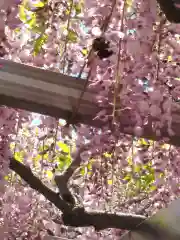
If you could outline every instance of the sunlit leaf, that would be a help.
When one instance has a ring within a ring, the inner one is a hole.
[[[25,9],[24,5],[20,5],[19,8],[19,17],[22,22],[25,22],[27,18],[25,11]]]
[[[78,2],[76,3],[75,3],[74,7],[77,15],[81,13],[81,8],[82,4]]]
[[[141,181],[139,180],[136,181],[136,186],[139,191],[141,187]]]
[[[34,46],[34,54],[35,56],[41,51],[42,47],[45,43],[47,40],[48,36],[45,34],[40,35],[35,41]]]
[[[22,152],[15,152],[14,157],[17,161],[22,162],[23,162],[24,156],[24,152],[20,151]]]
[[[172,56],[168,56],[167,60],[169,61],[167,62],[171,62],[172,60]]]
[[[132,156],[131,156],[127,158],[127,161],[129,165],[132,165]]]
[[[82,50],[82,54],[85,56],[89,55],[88,54],[88,50],[85,48],[83,49]]]
[[[19,27],[14,30],[15,33],[19,33],[21,30]]]
[[[54,176],[52,172],[53,171],[48,170],[47,169],[46,174],[49,179],[53,179],[53,175]]]
[[[126,4],[129,6],[132,6],[132,0],[126,0]]]
[[[62,171],[66,169],[71,164],[71,160],[70,156],[66,156],[62,154],[61,155],[56,157],[55,159],[58,163],[58,170]]]
[[[64,143],[59,141],[58,143],[57,141],[57,144],[61,149],[63,152],[68,153],[70,152],[70,149],[68,145]]]
[[[140,165],[135,165],[133,169],[134,169],[135,172],[139,173],[141,169]]]
[[[107,158],[111,158],[112,156],[113,155],[107,152],[106,151],[103,155]]]
[[[40,1],[37,3],[33,3],[33,6],[36,7],[41,8],[45,6],[45,2]]]
[[[66,15],[69,15],[70,13],[70,12],[67,8],[65,11]]]
[[[37,154],[34,158],[33,156],[33,161],[35,164],[41,160],[42,159],[42,156],[39,154]],[[43,157],[44,158],[44,155]]]
[[[86,171],[85,172],[85,167],[83,167],[80,169],[80,173],[83,177],[85,175]]]
[[[36,126],[35,131],[36,136],[40,135],[39,134],[39,128],[37,127]]]
[[[13,143],[10,143],[10,147],[11,151],[13,151],[15,147],[15,142],[11,142]]]
[[[90,161],[87,165],[87,169],[90,170],[92,170],[92,163]]]
[[[112,179],[108,179],[110,180],[107,180],[108,185],[112,185],[113,184],[113,180]]]
[[[68,41],[73,42],[77,42],[77,40],[78,36],[76,32],[72,30],[69,30],[68,32],[68,36],[67,37]]]
[[[26,23],[30,29],[34,29],[32,28],[36,27],[36,18],[35,14],[33,14],[30,19],[26,21]]]
[[[143,138],[140,138],[138,141],[139,146],[140,145],[143,145],[148,146],[149,145],[149,141]]]
[[[4,180],[8,181],[10,178],[10,176],[8,175],[4,177]]]
[[[151,192],[156,190],[157,188],[157,186],[154,185],[150,186],[150,190],[149,188],[150,192]]]
[[[132,180],[131,179],[131,176],[130,175],[126,175],[123,179],[123,180],[128,181]]]

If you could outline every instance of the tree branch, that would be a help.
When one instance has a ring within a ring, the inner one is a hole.
[[[82,160],[80,155],[81,155],[82,152],[86,150],[88,145],[87,144],[80,147],[80,148],[76,153],[76,157],[75,155],[74,159],[71,164],[63,174],[59,175],[55,175],[54,181],[55,180],[57,187],[58,185],[59,192],[63,200],[64,200],[68,203],[74,206],[75,204],[75,200],[68,187],[68,182],[71,177],[72,177],[73,173],[77,170],[80,165]]]
[[[82,160],[81,157],[81,153],[86,150],[87,150],[88,144],[84,145],[81,147],[80,148],[77,152],[75,157],[68,169],[63,173],[64,179],[67,181],[72,177],[73,173],[77,170],[80,165]]]
[[[66,202],[61,199],[56,192],[53,191],[43,184],[39,178],[34,175],[29,167],[25,165],[13,158],[11,158],[10,161],[10,169],[17,173],[24,181],[28,183],[31,188],[35,190],[41,194],[48,200],[53,203],[56,207],[62,211],[62,212],[69,211],[69,207]]]
[[[31,188],[37,191],[41,194],[48,200],[52,203],[60,210],[63,212],[63,221],[65,225],[77,227],[93,226],[97,230],[108,228],[117,228],[121,229],[132,230],[136,228],[136,226],[146,219],[144,216],[137,215],[121,214],[111,214],[100,212],[87,212],[81,208],[75,208],[73,209],[64,201],[53,191],[47,187],[32,173],[31,169],[15,159],[11,157],[10,162],[10,169],[16,172],[22,179],[28,183]]]
[[[179,23],[180,23],[180,8],[176,7],[175,4],[175,3],[179,2],[178,1],[174,0],[157,0],[158,4],[159,2],[160,7],[166,16],[166,17],[170,22]]]
[[[113,214],[102,212],[87,212],[83,210],[85,209],[79,208],[74,208],[71,213],[67,214],[63,214],[63,221],[65,225],[77,227],[82,227],[93,226],[97,231],[102,230],[108,228],[116,228],[129,230],[133,230],[147,218],[145,217],[140,215],[126,214],[121,213],[119,214]]]

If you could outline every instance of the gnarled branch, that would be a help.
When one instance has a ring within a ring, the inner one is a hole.
[[[17,173],[24,181],[28,183],[31,188],[35,190],[41,194],[48,200],[51,202],[59,209],[63,212],[65,211],[69,211],[69,207],[66,202],[61,199],[56,192],[53,191],[43,184],[39,178],[35,176],[30,168],[31,167],[26,166],[20,162],[15,159],[16,158],[11,158],[10,161],[10,169]]]
[[[87,212],[83,209],[77,208],[72,209],[65,201],[58,196],[56,192],[53,191],[43,184],[39,178],[34,175],[30,168],[13,158],[10,158],[10,169],[16,172],[22,179],[28,183],[30,187],[38,192],[44,196],[48,200],[52,203],[60,210],[63,212],[63,221],[65,225],[77,227],[93,226],[98,230],[109,228],[116,228],[129,230],[133,230],[141,223],[146,219],[145,217],[140,215],[118,214],[111,214],[100,212]]]
[[[62,198],[63,199],[68,203],[74,206],[75,205],[75,201],[73,196],[70,191],[68,187],[68,182],[69,180],[72,176],[74,172],[78,169],[80,165],[82,160],[81,157],[81,153],[86,150],[88,145],[83,145],[78,151],[77,149],[76,155],[73,160],[70,166],[66,169],[64,173],[60,175],[56,175],[54,179],[56,183],[57,187],[58,185],[59,192]]]

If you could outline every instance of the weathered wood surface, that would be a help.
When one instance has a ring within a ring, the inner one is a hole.
[[[179,229],[180,221],[180,199],[177,199],[170,203],[168,207],[160,210],[154,215],[146,220],[141,224],[137,226],[137,230],[129,232],[123,235],[120,239],[123,240],[175,240],[179,240],[180,238],[180,227]]]
[[[74,107],[76,107],[78,100],[84,87],[85,81],[84,79],[79,79],[50,71],[13,62],[8,60],[0,59],[0,104],[12,107],[48,115],[59,118],[65,119],[69,119],[72,114]],[[98,112],[100,110],[95,102],[96,93],[92,91],[88,90],[83,97],[76,117],[76,121],[89,125],[99,127],[103,126],[103,122],[99,120],[93,120]],[[134,135],[131,127],[136,125],[135,118],[130,111],[123,111],[120,118],[121,127],[118,132]],[[176,145],[180,145],[180,114],[176,112],[173,116],[174,120],[172,125],[176,135],[170,138],[170,143]],[[151,124],[144,127],[143,137],[155,140],[159,140],[163,137],[168,137],[167,128],[162,129],[162,136],[158,138],[157,137],[152,129]]]
[[[81,79],[78,79],[61,74],[25,65],[2,59],[0,59],[0,105],[6,105],[11,107],[23,109],[60,118],[67,119],[71,116],[73,108],[77,105],[77,102],[84,87],[85,80]],[[95,97],[95,93],[91,91],[92,92],[86,92],[82,98],[79,110],[76,119],[80,122],[87,124],[92,124],[96,125],[97,121],[93,122],[92,120],[93,118],[99,110],[96,104],[94,104]]]

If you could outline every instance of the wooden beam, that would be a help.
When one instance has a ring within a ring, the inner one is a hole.
[[[0,59],[0,105],[5,105],[10,107],[17,108],[48,115],[68,120],[72,114],[73,109],[76,105],[79,98],[84,87],[85,80],[72,77],[50,71],[13,62],[8,60]],[[100,110],[95,101],[96,92],[88,90],[83,96],[78,113],[76,117],[76,122],[78,122],[97,127],[101,127],[105,124],[99,120],[94,120],[95,116]],[[134,135],[133,128],[136,125],[135,118],[130,110],[122,112],[120,120],[121,125],[119,132],[127,134]],[[180,115],[178,111],[172,114],[174,119],[172,126],[176,134],[175,136],[171,137],[169,143],[180,146]],[[143,137],[155,140],[163,139],[161,137],[168,137],[167,129],[166,125],[162,130],[162,136],[158,138],[152,128],[151,119],[149,125],[144,126]]]
[[[46,70],[25,65],[2,59],[0,59],[0,104],[5,105],[11,107],[17,108],[48,115],[64,119],[68,119],[71,115],[74,107],[76,107],[79,98],[84,87],[85,80],[72,77]],[[81,122],[89,125],[90,124],[96,125],[99,121],[93,121],[93,119],[96,115],[99,109],[95,103],[95,92],[90,91],[85,93],[82,99],[78,113],[76,118],[77,122]]]
[[[119,239],[122,240],[155,240],[159,239],[168,240],[179,240],[180,238],[180,231],[179,227],[180,219],[180,199],[176,199],[178,200],[174,200],[172,203],[171,202],[167,208],[160,209],[156,214],[144,221],[140,224],[138,225],[136,230],[126,233]]]

